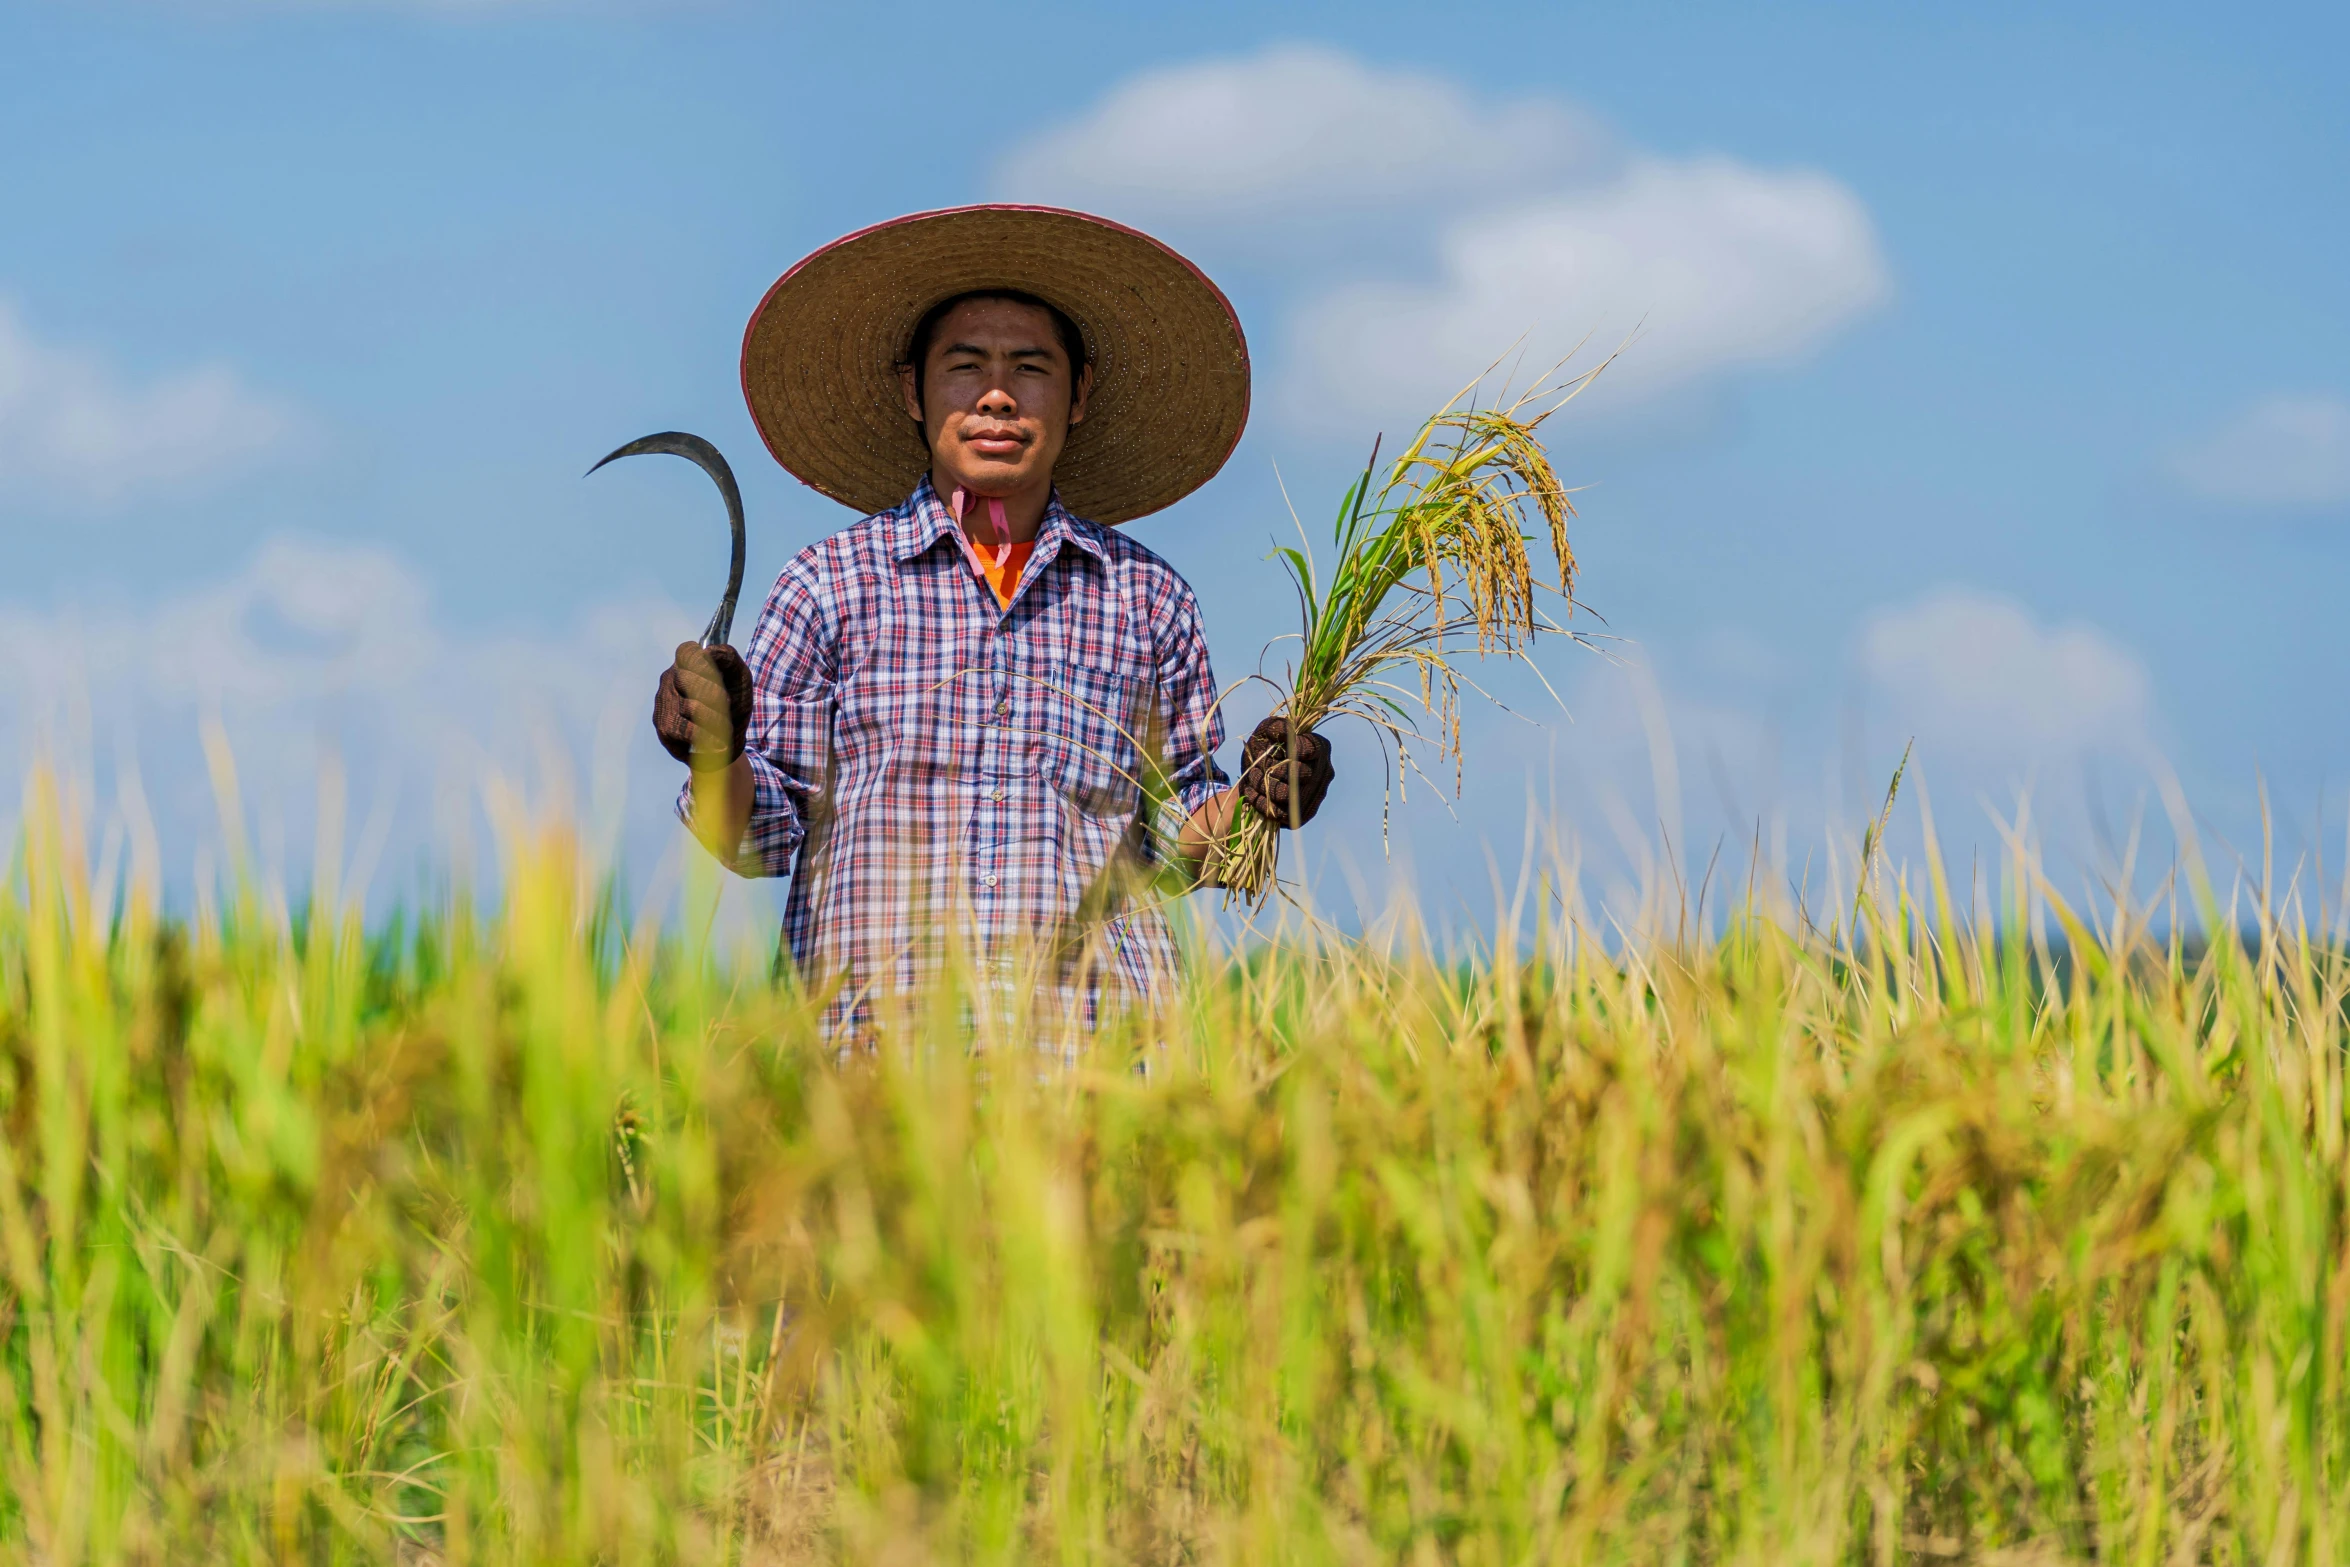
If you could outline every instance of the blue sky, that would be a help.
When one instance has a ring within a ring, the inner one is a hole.
[[[1780,833],[1788,862],[1876,791],[1913,734],[1946,835],[1989,846],[2024,790],[2053,850],[2091,864],[2169,765],[2214,836],[2255,848],[2265,777],[2291,853],[2310,847],[2350,771],[2337,691],[2350,651],[2350,158],[2350,24],[2338,8],[1489,5],[1443,26],[1393,6],[807,7],[744,4],[5,0],[0,13],[0,512],[0,751],[17,766],[44,737],[87,760],[103,813],[133,755],[176,876],[209,809],[198,722],[222,718],[264,837],[298,877],[323,753],[343,758],[353,826],[396,869],[480,818],[481,778],[578,778],[576,800],[640,869],[675,849],[659,806],[668,773],[639,711],[666,646],[706,617],[724,562],[715,502],[682,464],[579,473],[611,445],[653,428],[697,429],[734,455],[752,505],[754,579],[847,518],[760,456],[734,378],[741,323],[774,275],[834,234],[907,210],[1003,196],[1066,201],[1143,223],[1207,265],[1237,301],[1257,356],[1258,414],[1222,478],[1138,531],[1198,585],[1226,679],[1286,626],[1287,591],[1260,555],[1288,527],[1274,466],[1317,526],[1362,448],[1509,346],[1637,339],[1555,429],[1554,451],[1581,495],[1584,595],[1618,638],[1617,660],[1551,655],[1572,720],[1504,678],[1527,722],[1481,716],[1458,821],[1418,795],[1398,819],[1414,874],[1475,906],[1487,863],[1516,863],[1531,799],[1616,876],[1660,835],[1687,853]],[[1381,801],[1371,747],[1341,734],[1342,782],[1316,851],[1376,889]]]

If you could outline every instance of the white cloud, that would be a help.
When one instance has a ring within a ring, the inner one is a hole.
[[[2140,659],[2106,634],[2088,625],[2044,626],[2010,599],[1965,588],[1942,588],[1908,605],[1878,611],[1865,622],[1858,647],[1862,668],[1904,730],[1918,735],[1922,749],[1946,761],[1986,770],[2078,759],[2092,753],[2147,754],[2155,714],[2150,677]]]
[[[0,607],[0,663],[13,677],[0,692],[0,766],[13,775],[44,751],[79,771],[113,760],[126,743],[166,842],[177,854],[213,837],[211,788],[197,736],[206,717],[222,721],[260,831],[290,841],[285,857],[298,859],[325,753],[341,756],[358,813],[387,812],[391,864],[447,863],[450,811],[472,816],[491,777],[532,782],[588,814],[611,849],[625,839],[639,868],[674,845],[666,805],[678,772],[652,741],[647,720],[653,683],[696,617],[666,599],[607,605],[548,635],[473,635],[445,628],[433,614],[428,586],[399,558],[378,548],[284,537],[269,543],[230,577],[135,607],[114,603]]]
[[[1847,187],[1821,173],[1762,171],[1720,158],[1677,163],[1649,158],[1604,185],[1517,204],[1461,220],[1443,232],[1436,284],[1362,283],[1340,288],[1307,307],[1294,322],[1280,400],[1301,421],[1352,429],[1368,418],[1432,406],[1522,339],[1528,366],[1547,367],[1588,336],[1587,363],[1638,328],[1638,336],[1593,391],[1615,406],[1652,400],[1723,372],[1792,363],[1886,298],[1889,277],[1866,209]]]
[[[1349,208],[1406,208],[1434,199],[1448,203],[1560,178],[1603,154],[1605,143],[1588,116],[1555,101],[1536,99],[1488,106],[1446,78],[1411,71],[1380,69],[1328,48],[1288,44],[1242,59],[1205,61],[1144,72],[1116,87],[1085,116],[1026,142],[1000,164],[995,183],[1009,197],[1101,210],[1140,221],[1254,222],[1311,219]]]
[[[222,365],[201,366],[138,383],[129,382],[88,351],[44,344],[33,337],[12,307],[0,300],[0,486],[62,495],[101,505],[212,476],[244,465],[289,437],[298,422],[288,409],[249,390],[232,370]]]
[[[2174,475],[2203,498],[2229,504],[2284,509],[2309,509],[2350,503],[2350,402],[2334,395],[2271,395],[2207,436],[2177,453],[2170,464]]]
[[[1273,404],[1299,423],[1359,436],[1367,426],[1421,413],[1523,342],[1526,365],[1548,367],[1584,338],[1601,350],[1640,334],[1594,392],[1593,404],[1627,408],[1735,371],[1797,361],[1889,295],[1889,273],[1867,208],[1849,188],[1822,172],[1758,169],[1721,157],[1674,159],[1621,149],[1585,111],[1555,97],[1490,102],[1442,75],[1376,66],[1323,46],[1287,45],[1252,55],[1145,72],[1113,88],[1091,111],[1014,149],[997,169],[1001,194],[1090,208],[1166,230],[1224,260],[1272,260],[1299,297],[1272,361]]]
[[[171,716],[209,710],[307,746],[323,714],[365,707],[407,748],[434,753],[451,743],[471,742],[493,750],[527,739],[530,723],[587,717],[627,669],[647,690],[690,616],[665,600],[634,606],[645,631],[615,639],[603,611],[563,638],[491,640],[450,634],[434,620],[426,584],[398,556],[375,547],[284,536],[267,543],[233,575],[131,610],[119,605],[0,609],[0,657],[25,676],[9,694],[14,716],[38,723],[55,715],[37,705],[58,695]],[[111,624],[136,628],[126,635],[94,635],[89,628]]]

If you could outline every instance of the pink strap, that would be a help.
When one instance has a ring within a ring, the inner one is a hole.
[[[1002,499],[998,497],[985,497],[997,538],[993,561],[983,564],[977,548],[962,525],[968,499],[965,489],[957,484],[950,499],[950,511],[957,524],[957,532],[974,567],[984,578],[988,569],[1000,572],[1009,557],[1011,543]]]

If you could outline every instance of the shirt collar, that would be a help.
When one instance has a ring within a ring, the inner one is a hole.
[[[908,561],[952,537],[957,527],[952,514],[925,474],[899,512],[892,549],[895,560]],[[1035,539],[1034,557],[1045,561],[1053,558],[1064,544],[1072,545],[1103,561],[1107,557],[1090,524],[1084,524],[1062,505],[1057,489],[1052,493]]]

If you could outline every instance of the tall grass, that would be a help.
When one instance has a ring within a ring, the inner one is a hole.
[[[1479,960],[1442,961],[1410,943],[1296,945],[1203,964],[1176,1005],[1110,1031],[1073,1071],[1017,1049],[969,1050],[951,994],[844,1060],[813,1033],[814,999],[691,949],[616,932],[560,831],[517,841],[494,919],[453,908],[394,937],[325,905],[288,918],[248,895],[185,927],[94,878],[68,812],[33,798],[0,915],[0,1550],[20,1561],[1880,1562],[1934,1560],[2335,1563],[2350,1559],[2343,960],[2292,907],[2259,906],[2259,938],[2190,951],[2126,911],[2051,909],[2069,944],[2035,943],[2020,900],[2001,926],[1894,883],[1833,937],[1757,902],[1714,937],[1598,946],[1553,898]]]

